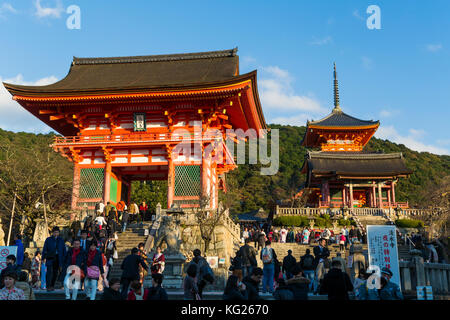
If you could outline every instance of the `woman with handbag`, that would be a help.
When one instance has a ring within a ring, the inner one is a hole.
[[[97,248],[97,243],[95,240],[91,242],[87,255],[86,270],[85,275],[86,273],[85,287],[87,299],[95,300],[96,296],[99,277],[102,276],[104,281],[105,287],[108,287],[108,283],[104,272],[102,254]]]
[[[66,300],[77,300],[77,295],[84,277],[84,273],[82,270],[84,269],[86,262],[86,252],[80,247],[81,243],[79,239],[74,239],[72,246],[67,252],[64,261],[64,268],[66,275],[64,281],[64,288],[65,292]],[[71,295],[71,289],[72,291],[72,298]]]

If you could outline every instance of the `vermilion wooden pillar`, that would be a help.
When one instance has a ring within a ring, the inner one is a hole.
[[[395,181],[393,181],[392,184],[392,201],[395,206],[396,201],[395,196]]]
[[[172,208],[171,207],[173,203],[174,195],[175,173],[174,165],[173,161],[171,152],[171,150],[169,155],[168,153],[168,185],[167,202],[168,208]]]
[[[207,190],[207,184],[208,176],[207,169],[208,165],[204,148],[204,145],[202,145],[202,153],[201,172],[201,192],[202,196],[211,196],[210,192],[207,192],[210,190]],[[211,203],[211,199],[210,198],[208,202]]]
[[[75,216],[75,211],[77,207],[77,203],[79,198],[80,190],[80,171],[79,164],[75,162],[74,165],[74,172],[73,185],[72,202],[71,207],[72,211],[70,215],[70,219],[73,220]]]
[[[379,204],[379,208],[383,208],[382,193],[382,188],[380,182],[378,185]]]
[[[110,200],[110,192],[111,174],[111,163],[110,161],[106,161],[105,169],[104,192],[104,200],[105,206]]]

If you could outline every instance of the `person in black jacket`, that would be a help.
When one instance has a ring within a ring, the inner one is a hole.
[[[326,246],[326,241],[324,238],[320,238],[322,239],[319,239],[319,245],[314,247],[313,252],[315,257],[314,260],[314,271],[317,267],[320,259],[325,259],[329,257],[330,256],[330,252],[328,248]]]
[[[46,276],[46,286],[48,291],[53,291],[55,283],[58,277],[58,273],[63,266],[66,249],[64,241],[60,236],[60,232],[59,227],[54,227],[52,230],[52,236],[47,238],[44,243],[42,254],[42,262],[46,265],[47,269]]]
[[[251,240],[250,238],[246,238],[245,241],[245,245],[240,248],[241,255],[242,259],[242,273],[243,277],[247,276],[247,275],[251,274],[253,268],[257,267],[257,262],[256,258],[257,254],[255,248],[251,247],[249,244]]]
[[[303,273],[301,268],[299,264],[297,264],[292,268],[293,278],[287,280],[287,285],[288,287],[292,292],[294,296],[294,300],[308,300],[308,296],[309,286],[310,281],[307,278],[303,277]]]
[[[124,300],[127,298],[129,286],[132,281],[140,279],[140,273],[139,266],[142,266],[146,271],[149,268],[140,255],[138,255],[139,250],[136,248],[131,249],[131,255],[129,255],[124,259],[122,263],[121,268],[123,270],[121,278],[122,288],[121,293]]]
[[[148,297],[147,295],[147,300],[168,300],[168,296],[166,290],[162,287],[163,275],[159,273],[155,273],[153,274],[152,275],[152,286],[149,290]]]
[[[228,279],[224,292],[223,296],[223,300],[233,301],[236,300],[247,300],[248,298],[248,292],[247,292],[245,284],[240,282],[238,277],[234,275],[231,275]]]
[[[76,238],[73,242],[72,247],[67,252],[64,260],[63,273],[65,276],[63,284],[65,292],[66,300],[71,300],[71,294],[70,289],[72,289],[72,300],[77,300],[77,295],[80,288],[81,283],[82,279],[82,271],[84,275],[85,266],[87,259],[86,252],[80,246],[80,240]],[[71,276],[74,273],[74,278],[72,281]]]
[[[292,256],[292,250],[288,250],[288,255],[284,257],[282,267],[282,272],[285,273],[286,277],[286,279],[288,279],[292,278],[293,275],[292,272],[293,267],[295,266],[297,262],[295,258],[295,257]]]
[[[109,283],[109,287],[105,288],[104,289],[103,294],[101,300],[114,300],[118,301],[119,300],[123,300],[120,291],[120,280],[116,278],[112,278]]]
[[[247,276],[243,279],[243,283],[245,284],[247,293],[248,300],[261,300],[260,296],[259,295],[259,285],[261,282],[263,275],[263,270],[258,267],[253,269],[251,275]]]
[[[348,292],[353,291],[353,286],[349,276],[341,270],[341,262],[337,260],[333,260],[331,264],[331,268],[329,272],[325,275],[320,288],[320,294],[328,294],[328,300],[349,300]]]
[[[294,300],[294,296],[293,293],[287,285],[284,279],[285,278],[280,278],[277,280],[278,286],[273,294],[275,300]]]

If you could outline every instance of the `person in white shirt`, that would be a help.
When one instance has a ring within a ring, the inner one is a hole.
[[[283,227],[280,231],[281,243],[286,243],[286,239],[287,233],[288,231]]]
[[[244,244],[245,242],[245,241],[248,237],[249,239],[249,233],[247,228],[245,228],[243,232]]]
[[[95,220],[96,224],[98,225],[100,230],[104,229],[103,228],[103,225],[106,225],[107,223],[103,215],[101,215],[95,218]]]
[[[347,249],[348,242],[349,236],[348,238],[349,232],[346,226],[345,226],[341,229],[341,233],[346,237],[345,246],[346,251]]]

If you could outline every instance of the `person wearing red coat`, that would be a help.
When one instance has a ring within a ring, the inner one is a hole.
[[[130,292],[128,294],[127,300],[147,300],[149,292],[149,290],[148,289],[144,289],[140,282],[138,281],[133,281],[130,286],[131,288]]]

